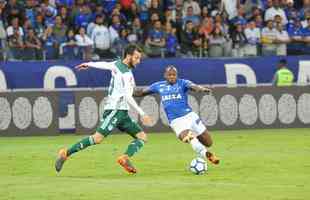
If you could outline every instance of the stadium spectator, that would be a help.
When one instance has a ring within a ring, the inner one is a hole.
[[[260,8],[261,9],[263,8],[263,4],[262,0],[243,0],[242,4],[244,8],[245,16],[248,20],[249,19],[254,15],[255,16],[257,11],[260,12]],[[251,20],[253,20],[252,18]]]
[[[84,4],[80,9],[79,13],[75,16],[75,21],[74,23],[76,27],[82,27],[87,28],[87,26],[91,20],[92,18],[91,10],[90,9],[88,5],[86,4]]]
[[[310,52],[310,18],[307,19],[308,23],[307,27],[303,28],[302,31],[303,38],[304,44],[304,54],[309,54]]]
[[[134,18],[134,19],[132,23],[131,30],[128,36],[128,39],[130,43],[136,43],[141,44],[141,42],[143,39],[143,30],[141,22],[139,17],[138,17]]]
[[[78,47],[78,55],[80,59],[90,60],[92,56],[91,55],[94,43],[92,39],[87,36],[85,32],[85,28],[84,27],[80,27],[78,32],[75,36],[76,43]],[[100,30],[98,30],[98,34],[100,34]],[[99,53],[101,52],[100,48],[97,52],[99,51]],[[97,29],[96,32],[94,33],[97,33]]]
[[[201,8],[199,4],[194,0],[185,0],[185,1],[183,5],[183,15],[185,16],[187,14],[189,6],[190,7],[192,7],[193,11],[193,15],[198,16],[202,15],[201,14]]]
[[[304,17],[303,15],[303,20],[301,22],[303,28],[307,27],[308,25],[308,18],[310,18],[310,10],[308,11],[306,11]]]
[[[111,14],[117,3],[117,0],[101,0],[103,8],[104,8],[104,12],[109,15],[110,14]]]
[[[245,17],[244,7],[241,4],[240,7],[238,9],[238,15],[231,20],[231,24],[232,23],[235,25],[239,24],[243,26],[245,26],[247,23],[247,21]]]
[[[74,6],[74,0],[55,0],[55,2],[58,7],[62,7],[71,8]]]
[[[232,39],[233,43],[232,56],[235,57],[243,57],[245,54],[245,47],[248,42],[247,39],[246,34],[245,36],[243,25],[241,23],[237,23],[239,24],[236,24],[233,32],[232,33]]]
[[[257,15],[254,19],[255,23],[255,26],[260,29],[262,30],[264,28],[264,24],[263,17],[261,15]]]
[[[27,31],[25,39],[24,54],[24,59],[29,60],[40,60],[43,58],[42,53],[43,53],[42,48],[42,44],[40,40],[36,35],[33,29],[29,28]]]
[[[125,14],[127,17],[128,23],[131,24],[131,23],[135,18],[139,16],[140,11],[136,3],[134,2],[132,2],[129,9],[125,11],[127,12]]]
[[[213,21],[211,17],[205,17],[202,21],[198,30],[199,30],[199,34],[203,37],[202,38],[208,39],[211,32],[212,32],[213,28],[214,24],[213,26]]]
[[[27,36],[26,30],[33,29],[36,35],[42,42],[43,48],[47,47],[43,38],[47,27],[52,27],[53,32],[47,43],[52,43],[56,53],[53,59],[57,59],[57,45],[66,43],[68,29],[78,30],[81,26],[87,29],[86,33],[93,41],[96,54],[103,58],[113,58],[114,54],[109,50],[120,41],[126,41],[120,38],[120,32],[128,34],[126,42],[139,44],[143,46],[147,44],[146,40],[153,29],[154,22],[160,20],[165,27],[168,23],[172,26],[163,37],[166,44],[160,49],[168,53],[170,47],[175,48],[175,41],[179,41],[180,46],[186,46],[185,38],[192,34],[185,36],[186,22],[190,20],[194,26],[192,31],[198,38],[197,43],[192,45],[191,56],[205,56],[216,49],[209,39],[212,30],[219,28],[225,40],[223,56],[231,56],[232,48],[232,39],[236,39],[233,33],[233,25],[242,24],[248,42],[245,46],[245,56],[252,56],[259,55],[259,48],[262,47],[262,55],[276,55],[279,46],[283,49],[287,45],[287,54],[305,54],[309,52],[308,30],[310,15],[310,0],[301,1],[285,0],[180,0],[168,0],[164,1],[154,0],[100,0],[96,1],[86,0],[27,0],[23,1],[11,0],[6,1],[0,0],[0,31],[1,47],[5,49],[6,43],[10,40],[5,36],[9,37],[13,35],[14,29],[18,29],[24,40]],[[279,35],[284,36],[287,31],[292,43],[285,44]],[[270,24],[269,21],[273,21],[274,28],[268,29],[265,24]],[[262,32],[262,46],[259,43],[258,31]],[[97,23],[97,16],[102,16],[101,25]],[[188,52],[187,46],[181,53]],[[176,29],[175,38],[171,33]],[[283,24],[282,30],[277,26]]]
[[[24,35],[23,29],[20,25],[19,27],[19,19],[16,17],[11,20],[11,24],[6,30],[8,38],[9,37],[13,35],[15,31],[16,32],[17,32],[19,36],[23,37]]]
[[[59,51],[61,52],[58,54],[62,55],[62,58],[66,60],[72,60],[76,58],[76,51],[77,43],[75,38],[75,34],[73,29],[68,29],[65,39],[63,43],[61,43]],[[80,58],[82,58],[81,56]]]
[[[187,11],[185,15],[184,14],[183,22],[183,26],[185,25],[187,21],[191,21],[193,23],[194,27],[198,27],[200,23],[200,17],[196,15],[194,15],[193,11],[193,7],[189,6],[187,9]]]
[[[148,11],[150,14],[151,15],[154,13],[156,13],[160,16],[162,17],[164,13],[163,14],[163,10],[160,4],[160,1],[158,0],[151,0],[151,3],[149,9],[148,7]]]
[[[35,10],[36,2],[33,0],[26,0],[25,5],[26,3],[25,8],[25,18],[29,20],[30,20],[31,25],[33,26],[35,22],[35,18],[36,14]]]
[[[64,23],[63,25],[62,18],[60,16],[56,16],[55,21],[55,25],[53,27],[53,34],[56,40],[58,45],[64,42],[68,28]]]
[[[264,16],[265,21],[272,20],[274,20],[275,16],[278,15],[282,18],[282,21],[283,25],[286,25],[288,22],[285,12],[280,6],[280,4],[279,0],[273,0],[272,5],[272,7],[268,8],[265,13],[265,18]]]
[[[112,18],[112,22],[110,26],[109,27],[110,36],[112,45],[113,45],[115,41],[119,39],[119,33],[120,33],[123,28],[124,30],[125,26],[121,24],[120,16],[118,15],[113,15]]]
[[[58,48],[56,39],[53,34],[53,30],[52,27],[48,26],[45,30],[45,31],[42,38],[43,42],[43,46],[45,58],[47,60],[52,60],[56,59],[58,55],[57,56],[58,51],[57,48]]]
[[[288,22],[292,22],[294,20],[299,18],[299,14],[298,10],[294,7],[294,1],[292,0],[287,0],[287,2],[286,0],[287,4],[284,10],[286,15],[288,19]]]
[[[129,34],[129,30],[125,28],[124,28],[120,30],[118,34],[119,34],[119,37],[116,39],[115,39],[112,50],[114,54],[116,54],[118,57],[122,57],[124,48],[126,46],[129,44],[128,36]]]
[[[209,57],[220,57],[224,56],[225,41],[226,42],[227,42],[221,29],[219,28],[221,27],[215,27],[211,34],[209,38]]]
[[[44,7],[43,5],[42,12],[45,13],[44,19],[45,21],[45,26],[54,26],[55,22],[55,18],[57,15],[57,11],[54,7],[50,6],[46,6]]]
[[[262,44],[262,55],[265,56],[276,55],[276,46],[275,41],[277,34],[276,28],[275,30],[273,23],[273,20],[269,20],[268,22],[267,20],[267,25],[262,30],[262,34],[261,38]]]
[[[7,4],[5,6],[3,13],[4,19],[6,19],[5,24],[9,24],[12,20],[14,18],[19,18],[17,19],[22,20],[24,18],[23,13],[24,15],[23,8],[23,7],[18,4],[17,5],[17,0],[8,0]]]
[[[176,57],[179,46],[178,40],[176,36],[176,28],[172,27],[171,23],[167,22],[165,25],[165,37],[166,43],[165,47],[166,47],[165,53],[165,57]]]
[[[260,29],[256,27],[256,25],[254,21],[251,21],[248,26],[245,30],[245,35],[247,39],[248,43],[246,44],[245,51],[245,56],[257,56],[258,54],[258,46],[260,43],[261,37],[261,33]]]
[[[240,0],[223,0],[221,1],[220,12],[223,13],[223,12],[226,13],[228,15],[228,19],[231,20],[238,15],[238,11],[237,9],[239,8],[240,4]]]
[[[91,38],[94,43],[95,53],[101,58],[113,58],[114,56],[114,54],[110,51],[112,39],[108,28],[104,23],[103,18],[100,14],[96,18],[94,27],[91,36]]]
[[[154,22],[153,27],[149,32],[147,38],[145,42],[145,51],[148,56],[153,57],[157,57],[161,56],[163,51],[163,47],[165,47],[165,40],[164,33],[162,29],[162,25],[160,20],[158,20]]]
[[[187,21],[184,29],[181,33],[180,45],[181,47],[181,52],[183,55],[183,57],[193,57],[198,55],[202,44],[202,41],[200,37],[199,36],[198,32],[194,29],[194,25],[192,21]]]
[[[287,44],[291,41],[289,36],[286,30],[283,30],[283,25],[281,23],[277,23],[279,24],[276,24],[276,34],[275,42],[277,45],[277,51],[276,55],[281,56],[286,56],[287,54]]]
[[[209,10],[207,6],[203,6],[201,10],[201,15],[200,15],[202,19],[206,18],[206,17],[210,18],[210,15]]]
[[[72,28],[74,26],[70,17],[69,14],[67,7],[60,7],[59,11],[59,15],[64,25],[65,24],[68,28]]]
[[[164,24],[169,23],[170,23],[174,26],[175,26],[176,20],[174,15],[173,14],[173,10],[169,8],[165,10],[164,15],[164,20],[163,18]]]
[[[44,24],[44,19],[42,15],[38,15],[37,14],[36,19],[33,29],[34,27],[35,34],[36,32],[37,37],[39,37],[39,39],[42,39],[44,32],[45,29]]]
[[[307,12],[310,11],[310,1],[308,0],[303,0],[303,4],[302,8],[301,8],[299,13],[300,19],[304,20]]]
[[[10,49],[10,59],[17,60],[21,60],[23,59],[23,55],[24,43],[23,38],[20,32],[18,29],[14,29],[13,32],[13,34],[9,36],[8,41],[8,45]]]
[[[150,17],[150,19],[148,23],[144,25],[143,36],[143,41],[145,41],[148,36],[149,31],[153,28],[153,24],[156,23],[154,22],[160,20],[160,18],[158,14],[159,13],[153,13]]]
[[[303,53],[303,47],[304,49],[303,40],[303,29],[301,23],[298,19],[295,19],[293,22],[288,24],[288,26],[287,31],[291,40],[291,43],[288,44],[287,47],[288,54],[293,55],[298,55]]]

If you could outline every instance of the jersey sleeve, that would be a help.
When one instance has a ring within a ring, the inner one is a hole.
[[[189,88],[190,90],[190,88],[193,83],[192,81],[183,79],[182,82],[184,84],[182,84],[185,91],[187,91]]]
[[[156,83],[151,84],[146,90],[152,93],[158,93],[159,89],[159,85],[156,81]]]
[[[131,80],[131,78],[127,76],[123,76],[122,78],[122,82],[124,89],[125,92],[124,97],[129,105],[131,105],[141,116],[145,115],[145,112],[139,106],[136,102],[134,98],[133,97],[133,93],[134,87],[133,80]]]
[[[115,67],[115,62],[117,61],[112,62],[108,62],[103,61],[99,62],[92,62],[84,63],[90,67],[101,69],[109,70],[113,70]]]

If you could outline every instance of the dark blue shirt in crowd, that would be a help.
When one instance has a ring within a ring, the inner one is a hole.
[[[78,27],[82,27],[87,28],[88,23],[91,21],[92,17],[92,15],[90,14],[78,14],[75,18],[75,26]]]
[[[160,42],[163,37],[164,39],[164,33],[162,31],[154,30],[156,29],[151,29],[149,32],[148,37],[150,37],[152,41],[156,42]]]
[[[56,4],[63,6],[69,7],[73,7],[74,3],[74,0],[56,0]]]
[[[170,33],[166,36],[166,51],[169,53],[176,53],[177,48],[178,44],[177,37],[174,35]]]

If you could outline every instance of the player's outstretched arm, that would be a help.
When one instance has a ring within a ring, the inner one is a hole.
[[[189,84],[191,85],[189,86],[192,91],[199,92],[205,92],[209,94],[213,93],[212,92],[212,89],[208,87],[202,86],[192,83],[193,84]]]
[[[107,62],[101,61],[103,62],[88,62],[82,63],[78,65],[75,67],[78,71],[83,70],[85,70],[89,68],[90,67],[96,68],[100,69],[111,70],[114,68],[114,63],[116,62]]]
[[[147,88],[143,89],[139,88],[135,88],[133,94],[134,97],[143,97],[153,93],[154,92],[152,92]]]

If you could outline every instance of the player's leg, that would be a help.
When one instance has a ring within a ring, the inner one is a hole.
[[[57,159],[55,165],[56,171],[58,172],[61,170],[64,163],[68,158],[70,156],[80,151],[85,149],[90,146],[94,145],[99,144],[103,141],[104,137],[108,136],[117,124],[118,120],[118,115],[117,111],[108,110],[103,113],[103,115],[102,119],[96,131],[93,135],[84,138],[79,141],[71,146],[70,148],[63,148],[59,150]]]
[[[204,158],[206,157],[207,149],[204,145],[200,143],[200,142],[197,138],[193,133],[191,130],[185,130],[178,134],[177,134],[179,139],[183,142],[185,143],[189,143],[194,151],[201,157]]]
[[[218,161],[212,159],[210,160],[211,157],[216,158],[214,154],[209,151],[208,151],[207,147],[211,146],[212,144],[212,140],[210,135],[204,133],[208,131],[207,130],[197,114],[192,112],[178,120],[174,123],[172,122],[171,126],[177,135],[178,138],[183,142],[191,144],[191,145],[193,149],[200,157],[205,158],[206,158],[217,165]],[[204,143],[203,143],[199,140],[201,139]]]
[[[176,134],[176,135],[181,141],[185,143],[189,143],[192,147],[193,149],[199,156],[204,157],[207,151],[205,146],[200,143],[196,136],[191,130],[193,125],[191,124],[197,122],[193,121],[193,113],[190,113],[180,118],[178,118],[172,121],[170,125]]]
[[[64,163],[69,157],[70,156],[75,153],[85,149],[90,146],[95,145],[101,143],[104,137],[101,133],[97,132],[93,133],[95,134],[86,137],[82,139],[78,142],[72,145],[69,149],[65,148],[63,148],[59,150],[57,159],[55,163],[55,168],[57,172],[60,172],[62,168]]]
[[[128,114],[128,112],[124,111],[124,115],[121,122],[119,123],[118,128],[122,131],[127,133],[133,137],[134,138],[128,146],[125,152],[119,157],[117,161],[127,172],[132,173],[136,173],[137,171],[130,161],[129,159],[142,149],[144,145],[147,140],[147,135],[137,123],[137,122],[133,121]]]
[[[213,142],[212,138],[202,121],[196,113],[193,113],[192,120],[192,131],[194,131],[197,135],[197,139],[192,141],[192,143],[191,143],[194,149],[194,146],[199,146],[204,145],[206,150],[203,154],[202,157],[203,157],[207,158],[210,162],[214,164],[218,164],[220,160],[216,157],[214,153],[207,149],[212,146]]]

